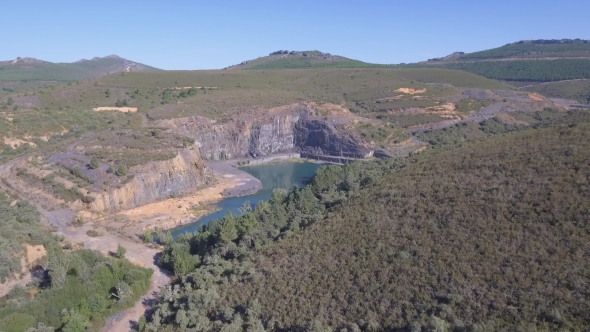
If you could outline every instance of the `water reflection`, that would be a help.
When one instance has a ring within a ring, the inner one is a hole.
[[[194,232],[199,226],[207,223],[212,220],[220,219],[229,211],[235,214],[239,213],[238,209],[242,206],[244,202],[249,201],[253,207],[261,201],[265,201],[269,199],[274,189],[278,188],[289,189],[294,185],[301,188],[311,181],[316,170],[323,165],[320,164],[296,162],[287,162],[283,163],[269,164],[242,167],[241,169],[259,179],[263,185],[263,189],[252,195],[230,198],[221,201],[217,204],[220,209],[220,211],[214,213],[203,217],[196,222],[178,227],[171,231],[174,237],[187,232]]]

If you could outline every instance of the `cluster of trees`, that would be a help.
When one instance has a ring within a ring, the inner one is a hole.
[[[268,247],[250,260],[251,268],[221,288],[221,302],[232,308],[256,299],[261,306],[266,329],[277,328],[276,321],[285,329],[305,326],[311,317],[339,330],[355,324],[364,330],[456,331],[541,330],[564,330],[581,331],[587,329],[590,301],[585,295],[589,286],[581,281],[590,279],[590,264],[582,258],[590,248],[590,206],[586,203],[589,193],[590,125],[583,124],[571,127],[563,126],[535,131],[519,132],[452,150],[418,162],[380,179],[379,184],[362,189],[359,194],[329,215],[326,220],[295,236]]]
[[[21,259],[24,255],[23,248],[25,244],[42,245],[47,249],[47,256],[36,263],[40,273],[35,273],[31,282],[27,285],[28,289],[18,286],[12,289],[7,296],[0,298],[0,330],[8,332],[20,332],[24,331],[39,332],[52,331],[57,328],[65,331],[82,331],[86,328],[99,328],[107,317],[131,305],[148,290],[153,271],[136,266],[124,259],[126,249],[120,245],[117,249],[116,258],[105,257],[98,252],[87,250],[68,251],[61,248],[71,248],[70,244],[62,244],[63,236],[52,235],[51,231],[40,222],[40,215],[36,208],[28,202],[0,192],[0,272],[0,283],[8,282],[21,273]]]
[[[3,331],[25,331],[28,327],[33,329],[39,326],[47,326],[66,331],[83,331],[87,328],[96,329],[103,325],[107,317],[134,304],[137,299],[147,291],[153,271],[136,266],[124,259],[124,248],[118,248],[117,253],[120,258],[105,257],[98,252],[89,250],[65,251],[55,243],[46,243],[48,253],[47,278],[38,281],[39,292],[31,300],[28,292],[18,288],[12,291],[7,301],[0,304],[0,325]]]
[[[226,260],[242,259],[268,244],[286,238],[319,221],[324,217],[326,209],[343,203],[361,187],[377,181],[386,169],[402,167],[403,163],[399,158],[392,160],[382,160],[366,164],[359,162],[347,164],[342,167],[338,166],[323,167],[318,170],[311,184],[302,189],[292,187],[289,191],[282,189],[275,189],[269,202],[261,202],[253,209],[247,201],[240,209],[242,215],[234,215],[230,212],[223,218],[202,226],[194,233],[189,233],[178,236],[174,242],[170,235],[158,241],[165,245],[165,249],[159,260],[160,264],[171,271],[177,276],[182,276],[193,270],[209,256],[217,255]]]
[[[561,114],[549,110],[528,115],[531,126],[507,125],[495,118],[480,124],[464,124],[437,133],[463,137],[462,141],[437,144],[444,148],[413,156],[404,162],[398,159],[321,168],[310,185],[302,190],[275,191],[270,201],[253,208],[246,204],[239,216],[229,215],[175,241],[168,237],[160,263],[173,271],[178,279],[163,291],[150,316],[139,324],[142,331],[169,331],[195,329],[218,331],[362,331],[398,330],[419,331],[475,331],[557,329],[582,330],[588,327],[587,314],[590,310],[590,301],[583,296],[589,287],[580,281],[590,279],[590,266],[582,257],[589,249],[588,188],[590,119],[576,111]]]
[[[0,193],[0,283],[5,283],[21,273],[21,259],[24,255],[23,248],[23,244],[39,245],[44,243],[51,239],[50,233],[40,222],[40,217],[38,211],[26,201],[19,200],[15,197],[12,197],[1,191]],[[12,203],[16,200],[15,204]]]
[[[162,94],[161,95],[161,104],[168,104],[175,100],[175,99],[186,98],[197,95],[198,94],[198,90],[194,88],[190,88],[190,89],[183,90],[177,94],[174,94],[174,90],[168,89],[163,90]],[[200,89],[204,91],[205,94],[205,89],[204,87]]]
[[[117,100],[115,103],[116,108],[117,107],[121,107],[128,106],[128,102],[126,98],[122,100],[118,99]]]
[[[468,113],[472,111],[476,111],[488,106],[494,103],[494,101],[493,100],[483,99],[471,98],[467,98],[461,100],[455,104],[455,106],[457,110],[464,113]]]
[[[586,79],[590,78],[590,60],[576,59],[560,59],[556,60],[530,60],[508,61],[491,61],[450,63],[445,65],[446,68],[461,70],[469,72],[492,79],[511,81],[544,82],[574,79]]]
[[[243,310],[235,306],[229,307],[220,301],[221,287],[229,281],[252,273],[252,265],[251,261],[260,250],[282,239],[288,239],[322,221],[328,212],[344,204],[363,187],[372,185],[389,170],[402,168],[405,164],[400,158],[366,163],[356,162],[342,166],[329,166],[318,169],[312,183],[301,190],[294,187],[289,191],[276,189],[269,201],[260,203],[254,209],[247,203],[241,209],[242,215],[228,214],[222,219],[203,226],[193,234],[181,235],[175,241],[169,236],[161,239],[165,244],[165,249],[159,260],[161,265],[171,270],[180,279],[162,293],[153,315],[142,329],[149,331],[170,328],[200,328],[206,330],[216,330],[239,331],[246,330],[261,331],[264,327],[259,305],[255,298],[246,302],[247,309]]]
[[[590,113],[583,110],[572,110],[565,112],[547,108],[545,110],[531,113],[527,112],[515,112],[510,115],[516,119],[522,122],[514,124],[508,124],[502,120],[496,117],[485,120],[480,123],[468,122],[462,123],[446,128],[434,130],[429,130],[415,135],[422,141],[428,143],[436,150],[447,150],[463,146],[477,140],[485,140],[500,135],[504,135],[512,132],[526,130],[532,128],[538,129],[555,126],[568,125],[574,125],[578,123],[590,123]]]

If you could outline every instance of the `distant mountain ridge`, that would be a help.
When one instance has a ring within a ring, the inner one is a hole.
[[[590,40],[576,39],[552,39],[550,40],[542,39],[536,40],[522,40],[517,42],[511,43],[496,48],[469,53],[457,52],[445,57],[428,59],[427,62],[436,62],[441,61],[445,62],[456,61],[499,60],[500,59],[537,59],[546,58],[551,59],[556,58],[590,58]]]
[[[576,39],[538,39],[536,40],[523,40],[494,48],[470,53],[456,52],[444,57],[429,59],[425,61],[407,65],[411,67],[429,67],[433,66],[466,71],[492,79],[510,82],[515,85],[528,85],[532,82],[552,82],[581,79],[590,79],[590,40]]]
[[[156,71],[161,69],[159,69],[114,55],[104,56],[106,57],[95,57],[90,60],[82,59],[72,63],[54,63],[33,58],[24,57],[6,61],[0,61],[0,81],[15,81],[19,80],[48,81],[74,81],[99,77],[119,72]]]

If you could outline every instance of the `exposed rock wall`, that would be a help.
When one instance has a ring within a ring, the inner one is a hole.
[[[293,129],[299,118],[299,114],[275,115],[264,119],[250,121],[240,119],[221,124],[216,123],[208,118],[197,116],[180,119],[159,121],[157,125],[167,127],[177,131],[187,136],[195,139],[195,143],[199,148],[203,159],[216,160],[239,158],[248,156],[257,157],[282,152],[290,152],[295,150]]]
[[[182,134],[195,139],[195,143],[199,148],[204,159],[216,160],[249,157],[259,158],[278,153],[300,152],[360,158],[370,155],[371,150],[365,147],[361,138],[347,130],[342,126],[333,124],[331,119],[327,117],[320,118],[314,115],[316,111],[313,107],[303,104],[288,105],[281,110],[280,114],[270,112],[266,115],[253,117],[253,120],[239,119],[231,120],[223,124],[219,124],[205,117],[196,116],[187,118],[157,121],[157,125],[170,128]]]
[[[332,124],[329,119],[314,119],[303,117],[297,123],[295,127],[295,145],[299,147],[302,153],[314,155],[326,155],[359,158],[364,158],[372,155],[372,151],[363,145],[361,140],[352,133],[337,125]]]
[[[250,132],[250,138],[248,154],[253,157],[265,156],[275,153],[295,151],[295,127],[301,117],[298,113],[292,115],[276,116],[271,118],[269,122],[254,124]]]
[[[170,160],[155,162],[135,167],[130,170],[134,175],[130,181],[107,193],[97,195],[95,201],[90,204],[91,209],[97,212],[114,211],[131,208],[150,203],[163,198],[195,190],[208,184],[214,179],[212,172],[208,169],[201,159],[198,149],[193,147],[186,149],[180,150],[176,157]]]

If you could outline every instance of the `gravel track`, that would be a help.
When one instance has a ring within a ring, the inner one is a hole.
[[[84,248],[99,251],[106,255],[116,251],[119,244],[127,249],[126,258],[133,263],[143,267],[153,269],[154,273],[151,280],[151,286],[146,295],[136,302],[134,306],[111,317],[107,321],[102,331],[129,331],[144,312],[147,306],[155,299],[161,288],[169,282],[170,277],[154,263],[159,251],[117,235],[108,232],[99,237],[90,237],[85,233],[93,227],[90,223],[79,227],[70,226],[70,222],[77,215],[74,211],[67,209],[58,209],[50,211],[34,200],[29,198],[30,203],[36,206],[40,214],[43,223],[56,226],[59,232],[65,235],[70,242],[83,244]],[[0,165],[0,187],[9,192],[16,192],[21,198],[27,198],[26,189],[21,187],[13,177],[12,167],[29,156],[24,156]]]

